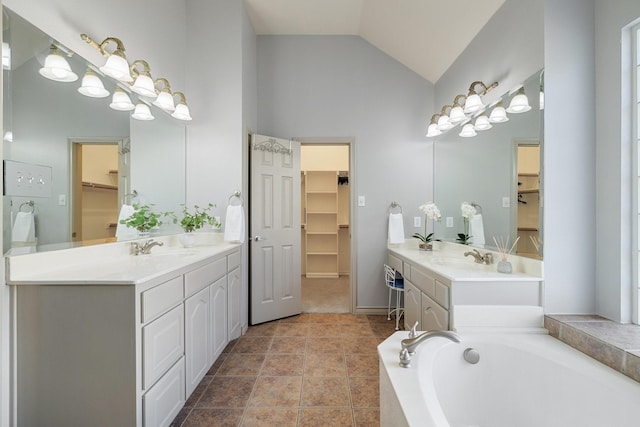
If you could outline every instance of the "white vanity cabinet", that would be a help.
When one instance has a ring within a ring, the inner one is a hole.
[[[45,278],[36,281],[12,283],[15,354],[16,363],[12,375],[16,388],[16,424],[20,426],[118,426],[155,427],[168,426],[183,407],[186,400],[227,345],[232,332],[239,335],[241,327],[241,278],[240,251],[238,247],[231,248],[184,263],[143,280],[130,279],[131,283],[110,283],[52,280],[49,284]],[[140,266],[150,271],[146,262],[152,258],[132,260],[130,268]]]

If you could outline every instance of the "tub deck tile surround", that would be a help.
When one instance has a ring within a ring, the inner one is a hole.
[[[631,324],[621,324],[596,315],[546,315],[544,324],[552,336],[560,340],[633,379],[640,382],[640,326]]]
[[[339,314],[304,313],[289,318],[250,327],[246,334],[229,344],[190,397],[182,410],[172,423],[172,427],[209,426],[335,426],[379,427],[379,380],[377,346],[395,331],[395,320],[387,321],[386,316]]]

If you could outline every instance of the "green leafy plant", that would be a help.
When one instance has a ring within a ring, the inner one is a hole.
[[[421,240],[425,244],[430,243],[433,239],[434,233],[427,233],[427,227],[429,218],[430,219],[437,221],[441,220],[441,215],[440,211],[433,201],[419,206],[419,208],[425,215],[424,226],[424,235],[418,233],[414,233],[412,237]]]
[[[152,211],[153,204],[143,205],[137,204],[133,204],[134,212],[131,216],[120,221],[120,223],[125,225],[128,227],[133,228],[140,232],[147,232],[154,228],[158,227],[162,224],[161,217],[168,215],[165,213],[157,213]]]
[[[461,204],[461,210],[463,219],[464,233],[458,233],[456,241],[462,244],[467,245],[471,243],[472,237],[469,233],[469,222],[477,212],[474,206],[466,201]]]
[[[216,228],[220,226],[220,223],[208,212],[216,206],[210,202],[206,207],[202,208],[198,205],[194,205],[193,210],[189,210],[187,206],[183,204],[182,217],[178,218],[175,214],[171,214],[174,218],[173,223],[179,223],[179,224],[185,232],[192,232],[201,228],[208,224]]]

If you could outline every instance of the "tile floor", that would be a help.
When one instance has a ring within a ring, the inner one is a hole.
[[[386,316],[314,313],[304,313],[289,318],[250,327],[245,335],[230,343],[188,400],[171,426],[324,426],[379,426],[379,390],[377,345],[394,332],[395,320],[387,321]]]

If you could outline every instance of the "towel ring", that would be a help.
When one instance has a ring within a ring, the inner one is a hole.
[[[23,203],[20,205],[18,210],[22,213],[22,209],[25,205],[31,208],[31,210],[29,211],[28,210],[24,212],[28,212],[34,213],[35,211],[35,202],[31,200]]]
[[[135,189],[130,193],[128,193],[123,196],[122,202],[123,206],[125,204],[130,204],[128,203],[127,202],[127,198],[130,198],[129,202],[131,202],[133,198],[137,198],[138,196],[138,194],[136,190]]]
[[[394,201],[390,204],[389,209],[389,213],[394,213],[393,210],[395,209],[399,209],[399,212],[395,212],[398,213],[402,213],[402,207],[396,202]]]
[[[241,192],[236,190],[229,198],[228,200],[228,204],[231,205],[232,200],[235,198],[237,198],[239,202],[239,206],[243,204],[243,200],[241,196]]]

